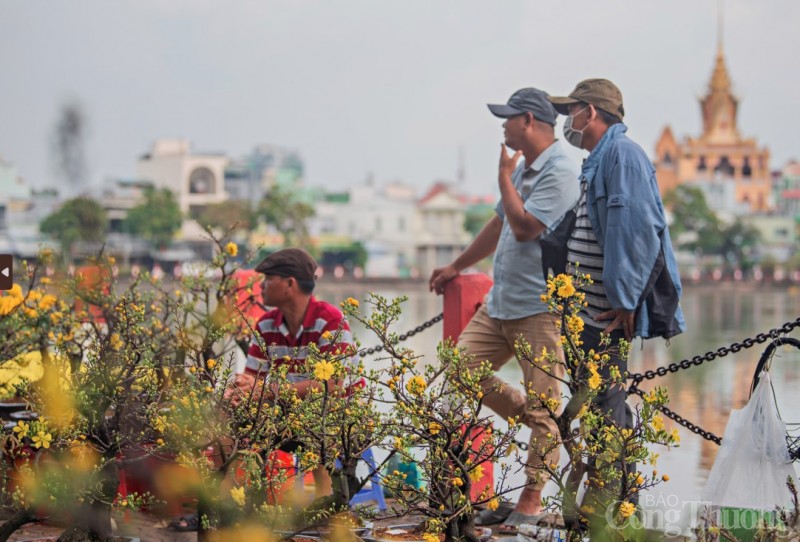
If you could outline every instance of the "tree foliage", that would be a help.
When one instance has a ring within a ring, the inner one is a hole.
[[[67,201],[57,210],[46,217],[40,225],[41,232],[53,237],[60,245],[65,259],[70,259],[73,246],[77,241],[98,242],[104,240],[106,235],[108,226],[105,211],[97,201],[91,198],[82,196]]]
[[[255,228],[257,220],[256,214],[251,210],[249,201],[243,200],[229,200],[222,202],[208,205],[200,214],[197,218],[198,223],[204,227],[209,227],[225,231],[232,230],[251,230]]]
[[[298,199],[289,189],[276,186],[260,202],[257,213],[269,225],[275,228],[284,238],[284,246],[304,246],[309,236],[307,222],[315,213],[313,206]]]
[[[131,232],[140,235],[149,241],[159,249],[164,249],[170,244],[176,232],[180,229],[183,217],[174,194],[167,188],[156,189],[148,188],[145,193],[145,201],[130,210],[127,216],[127,220]]]
[[[474,238],[478,234],[485,225],[495,214],[493,207],[486,205],[479,206],[474,206],[467,209],[464,221],[464,229],[470,233]]]
[[[723,221],[709,206],[702,190],[684,184],[677,187],[665,196],[664,203],[671,209],[674,218],[669,231],[679,248],[693,251],[702,255],[722,255],[730,266],[745,268],[750,265],[750,253],[760,240],[760,234],[756,229],[737,217],[730,224]]]

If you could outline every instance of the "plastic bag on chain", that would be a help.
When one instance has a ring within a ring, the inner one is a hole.
[[[709,501],[715,506],[746,508],[760,510],[773,510],[777,507],[785,507],[791,505],[791,497],[785,482],[790,475],[796,480],[796,473],[790,458],[786,440],[786,425],[779,417],[768,372],[764,371],[754,392],[744,408],[732,411],[727,425],[719,452],[709,475],[703,495],[703,500]]]

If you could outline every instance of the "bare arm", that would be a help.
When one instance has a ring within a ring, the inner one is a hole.
[[[509,157],[505,145],[501,145],[501,153],[499,167],[499,184],[504,212],[514,236],[518,242],[530,241],[538,237],[546,228],[543,223],[524,209],[524,203],[512,182],[511,178],[522,151],[517,151],[513,156]]]
[[[434,270],[430,278],[429,285],[430,291],[435,291],[438,295],[443,292],[445,283],[459,274],[462,270],[475,264],[492,254],[496,248],[504,222],[495,214],[484,226],[472,242],[451,264]]]

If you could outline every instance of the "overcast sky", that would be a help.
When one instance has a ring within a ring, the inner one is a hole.
[[[503,102],[519,87],[536,86],[554,94],[567,94],[581,78],[608,77],[622,89],[630,135],[650,153],[659,134],[668,122],[678,137],[697,134],[701,125],[697,97],[704,93],[713,65],[717,39],[717,2],[713,0],[501,0],[68,0],[0,0],[0,157],[17,165],[19,174],[38,187],[60,183],[50,149],[60,107],[73,99],[82,105],[89,120],[87,159],[90,180],[134,176],[136,160],[160,137],[187,137],[197,151],[220,151],[238,157],[262,142],[297,149],[305,159],[307,184],[339,188],[362,180],[371,172],[377,181],[403,180],[422,188],[435,179],[455,179],[460,148],[464,148],[467,191],[496,194],[496,165],[502,134],[501,122],[488,113],[486,102]],[[773,169],[800,155],[800,3],[796,0],[726,0],[724,4],[724,45],[729,68],[740,102],[739,126],[743,135],[754,137],[771,150]]]

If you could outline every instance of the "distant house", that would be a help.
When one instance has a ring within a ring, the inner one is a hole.
[[[207,205],[224,201],[228,198],[224,187],[225,169],[229,161],[228,157],[214,153],[196,153],[191,151],[189,142],[185,140],[159,139],[154,144],[150,152],[139,159],[137,165],[137,178],[150,181],[157,188],[168,188],[175,194],[181,211],[194,218],[200,214]]]

